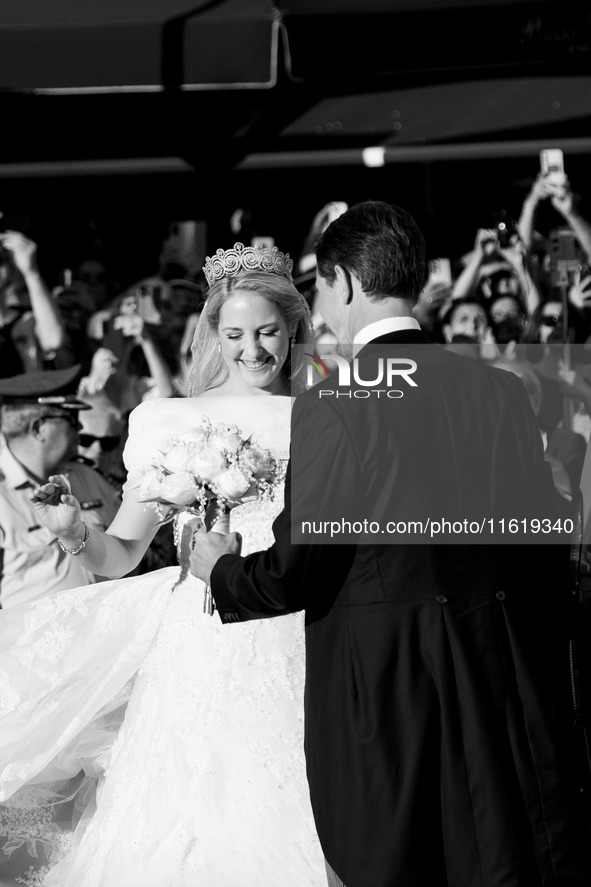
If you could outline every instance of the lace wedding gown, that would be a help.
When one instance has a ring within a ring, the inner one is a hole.
[[[0,822],[6,856],[0,855],[0,883],[80,887],[325,887],[324,865],[310,808],[303,753],[304,632],[302,614],[225,626],[203,612],[203,584],[188,573],[184,554],[180,567],[57,593],[29,606],[1,612],[0,659]],[[133,412],[125,455],[129,478],[125,495],[131,495],[157,446],[195,425],[203,417],[234,423],[280,457],[287,458],[290,400],[282,397],[209,398],[147,402]],[[231,527],[243,535],[243,553],[268,547],[272,540],[271,521],[283,503],[281,494],[275,500],[243,504],[231,512]],[[6,880],[1,867],[28,854],[29,873],[21,880]],[[63,821],[73,812],[79,823],[73,837]]]

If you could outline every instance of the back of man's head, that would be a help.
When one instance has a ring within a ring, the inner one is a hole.
[[[415,304],[430,274],[426,258],[424,237],[412,216],[400,207],[380,201],[367,201],[353,206],[332,222],[320,237],[315,247],[318,274],[332,284],[335,279],[335,266],[339,265],[354,274],[360,282],[364,293],[378,300],[385,297],[397,297]]]

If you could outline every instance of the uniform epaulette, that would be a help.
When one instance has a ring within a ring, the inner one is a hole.
[[[120,498],[122,493],[121,488],[123,482],[106,474],[91,460],[79,454],[72,457],[69,461],[72,463],[83,465],[92,469],[94,473],[100,475],[112,488]]]
[[[84,465],[93,468],[95,463],[90,459],[81,455],[74,455],[69,461],[73,463]]]

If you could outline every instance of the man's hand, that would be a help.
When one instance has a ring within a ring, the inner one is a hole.
[[[37,247],[35,243],[20,232],[16,231],[7,231],[0,235],[0,242],[4,248],[11,253],[14,264],[25,278],[28,276],[37,272],[37,261],[36,259]]]
[[[116,366],[119,360],[115,354],[110,350],[104,347],[99,347],[93,356],[89,375],[82,378],[79,384],[78,393],[78,397],[90,396],[94,395],[103,390],[109,378],[116,373]]]
[[[569,299],[577,308],[581,309],[588,308],[591,304],[591,273],[582,273],[578,268],[575,273],[575,277],[574,282],[569,291]]]
[[[234,533],[223,535],[214,531],[207,531],[202,525],[193,536],[192,550],[190,556],[190,572],[209,586],[213,568],[221,556],[225,554],[240,554],[242,540],[240,534]]]
[[[315,216],[311,226],[311,230],[314,234],[318,235],[324,232],[328,226],[348,209],[348,204],[342,201],[331,201],[324,206]]]
[[[540,171],[537,175],[527,199],[536,204],[550,196],[546,186],[548,184],[545,175]]]
[[[66,479],[61,474],[48,477],[48,482],[36,488],[31,500],[39,517],[45,526],[56,536],[63,538],[74,538],[80,534],[81,518],[81,508],[79,502],[70,492]]]
[[[496,229],[481,228],[477,230],[474,247],[475,253],[482,260],[485,256],[489,257],[499,250],[498,239],[498,233]]]
[[[567,179],[564,184],[560,184],[546,183],[546,189],[552,205],[559,212],[566,218],[573,213],[575,206],[574,196]]]
[[[581,374],[575,370],[568,369],[562,361],[559,361],[559,371],[558,371],[560,391],[564,394],[571,397],[588,402],[591,397],[591,386]]]
[[[134,339],[136,343],[140,344],[144,335],[147,333],[143,318],[138,314],[130,315],[119,315],[114,318],[113,323],[113,328],[121,330],[124,336]]]

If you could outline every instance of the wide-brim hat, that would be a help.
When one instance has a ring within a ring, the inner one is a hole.
[[[65,409],[78,410],[85,410],[91,408],[89,404],[79,399],[76,393],[83,370],[79,364],[63,370],[34,372],[26,373],[6,378],[0,380],[0,404],[4,405],[13,404],[21,404],[50,405]]]

